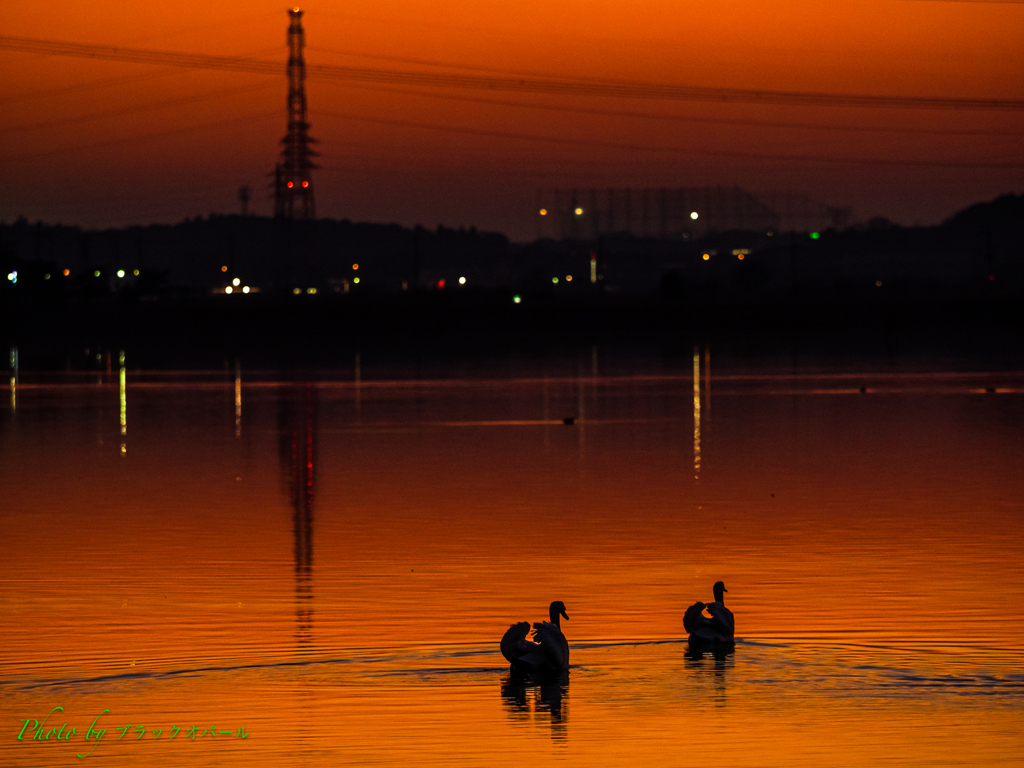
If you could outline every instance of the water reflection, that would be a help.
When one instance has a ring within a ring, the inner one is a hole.
[[[16,410],[16,395],[19,371],[19,359],[17,346],[12,346],[10,353],[10,399],[12,412]]]
[[[126,378],[125,353],[122,349],[119,354],[119,385],[120,407],[120,431],[121,437],[120,450],[121,456],[126,454],[127,409],[126,390]]]
[[[732,669],[734,665],[734,646],[713,645],[691,640],[686,652],[687,666],[698,680],[711,680],[714,688],[716,705],[723,706],[726,702],[726,671]]]
[[[350,428],[350,385],[246,381],[246,442],[230,430],[230,373],[210,372],[216,386],[191,386],[197,378],[133,386],[133,472],[114,452],[114,381],[93,387],[91,371],[58,388],[20,381],[17,417],[0,420],[0,472],[5,484],[0,600],[13,620],[0,623],[4,662],[0,711],[40,719],[61,697],[82,730],[106,707],[124,723],[189,720],[252,731],[251,741],[159,741],[142,761],[143,743],[105,739],[115,762],[163,765],[502,765],[507,762],[670,766],[711,738],[722,766],[947,765],[952,743],[971,765],[1019,767],[1024,729],[1021,593],[1021,454],[1024,412],[1020,375],[971,379],[970,387],[1018,394],[974,394],[962,378],[883,379],[887,397],[863,396],[845,379],[731,378],[716,368],[714,431],[709,431],[707,350],[701,347],[701,450],[715,462],[691,485],[692,344],[682,377],[601,379],[598,398],[586,389],[587,475],[576,473],[577,437],[559,423],[577,397],[569,378],[451,386],[362,384],[362,414],[385,429]],[[568,688],[559,682],[511,680],[497,664],[494,630],[517,605],[542,605],[554,590],[588,603],[574,622],[573,740],[567,741]],[[734,652],[681,648],[679,611],[657,609],[702,594],[719,575],[745,585],[733,608],[747,638]],[[67,765],[59,744],[9,738],[0,742],[0,765]],[[949,626],[972,626],[971,647],[951,647]],[[318,589],[312,589],[314,494],[317,520]],[[294,577],[281,572],[292,531]],[[540,450],[541,429],[552,435],[547,452]],[[536,422],[545,394],[550,418]],[[703,502],[708,514],[679,514]],[[363,611],[370,598],[386,612]]]
[[[694,466],[695,480],[700,480],[701,450],[700,442],[701,438],[700,431],[701,426],[700,379],[700,349],[695,344],[693,358],[693,408],[694,430]]]
[[[283,485],[293,504],[294,563],[296,586],[296,642],[302,646],[312,642],[313,614],[312,570],[313,566],[313,523],[314,459],[316,451],[316,390],[310,382],[297,382],[290,392],[283,392],[279,400],[279,454]]]
[[[702,420],[706,429],[710,416],[710,397],[711,385],[710,362],[710,348],[705,346],[702,353],[701,347],[695,344],[693,350],[693,410],[694,432],[694,480],[700,480],[701,460],[701,434]],[[702,374],[702,356],[703,358],[703,393],[701,380]]]
[[[241,411],[242,407],[241,384],[241,373],[240,360],[236,359],[235,364],[235,434],[238,438],[241,433]]]
[[[541,722],[549,719],[552,740],[565,741],[567,737],[568,699],[569,676],[567,672],[557,677],[540,680],[511,673],[502,680],[501,687],[502,702],[512,721],[521,724]]]

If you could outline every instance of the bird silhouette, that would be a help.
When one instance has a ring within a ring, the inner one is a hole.
[[[724,593],[728,591],[722,581],[718,581],[713,586],[714,602],[706,604],[699,601],[687,608],[683,619],[684,627],[689,634],[690,645],[712,646],[734,643],[735,622],[733,614],[724,604]],[[710,619],[704,615],[705,609],[710,615]]]
[[[512,673],[522,675],[556,675],[566,672],[569,667],[569,649],[567,641],[560,627],[560,617],[569,618],[563,601],[554,601],[549,608],[549,621],[536,622],[532,625],[533,639],[528,638],[531,628],[530,623],[525,621],[511,625],[502,638],[500,645],[502,655],[510,662]]]

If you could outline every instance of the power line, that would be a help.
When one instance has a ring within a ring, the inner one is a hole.
[[[176,128],[147,134],[124,136],[93,143],[29,153],[7,158],[7,162],[11,162],[72,152],[118,145],[131,142],[136,142],[199,130],[204,130],[234,124],[251,122],[280,116],[280,111],[276,110],[272,112],[263,112],[227,119]]]
[[[1005,131],[982,129],[951,129],[886,126],[863,126],[791,121],[771,121],[725,118],[636,111],[578,107],[562,104],[547,104],[516,101],[390,87],[385,85],[382,90],[398,94],[510,107],[592,115],[725,125],[778,128],[879,133],[901,133],[919,135],[952,136],[996,136],[1015,137],[1024,136],[1024,131]],[[340,87],[363,89],[379,92],[382,87],[351,83],[343,83]]]
[[[330,117],[404,127],[442,131],[463,134],[539,142],[662,153],[669,153],[781,161],[812,162],[835,164],[852,164],[1001,169],[1024,168],[1024,161],[1001,162],[958,162],[879,158],[846,158],[827,156],[797,155],[781,155],[716,151],[677,147],[618,143],[584,139],[516,133],[486,129],[465,128],[413,121],[397,120],[321,110],[317,110],[315,114]]]
[[[312,77],[389,85],[448,88],[626,99],[751,103],[893,109],[979,110],[1024,111],[1024,100],[895,96],[718,88],[637,82],[517,76],[435,73],[328,65],[308,65],[305,71]],[[24,51],[54,55],[201,69],[210,69],[272,75],[280,75],[280,63],[246,58],[191,54],[8,36],[0,36],[0,49]]]
[[[61,95],[69,93],[77,93],[87,90],[139,82],[166,77],[169,73],[165,71],[154,72],[150,71],[144,74],[131,77],[117,77],[91,81],[86,83],[62,86],[19,94],[0,99],[0,104],[11,104],[16,102]]]
[[[96,80],[23,93],[0,98],[0,104],[9,104],[27,100],[57,96],[68,93],[78,93],[89,90],[119,85],[142,82],[147,80],[163,78],[176,73],[161,70],[156,72],[150,71],[140,75],[126,76],[121,76]],[[257,56],[277,51],[278,47],[251,52],[247,56]]]
[[[208,93],[139,105],[135,105],[114,110],[88,115],[56,119],[37,123],[6,127],[0,127],[0,134],[22,131],[39,130],[69,124],[75,124],[121,116],[159,109],[167,107],[193,103],[229,95],[266,89],[272,85],[268,83],[263,83],[259,85],[253,85],[231,88]]]
[[[474,72],[533,77],[544,77],[543,73],[534,71],[506,69],[463,64],[427,59],[391,56],[354,51],[328,48],[317,46],[308,46],[311,51],[357,58],[362,58],[404,64],[452,69],[457,69]]]

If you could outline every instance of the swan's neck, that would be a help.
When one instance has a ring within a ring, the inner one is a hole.
[[[560,628],[560,614],[552,610],[549,615],[551,623]]]

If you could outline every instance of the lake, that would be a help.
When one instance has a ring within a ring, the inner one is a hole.
[[[676,766],[706,761],[728,766],[1020,766],[1024,754],[1024,373],[921,368],[719,364],[711,349],[697,348],[691,358],[611,371],[594,359],[557,361],[516,376],[511,365],[452,378],[380,371],[356,358],[335,369],[302,373],[255,370],[233,363],[218,371],[139,371],[114,355],[108,370],[56,374],[19,372],[0,400],[0,478],[3,487],[0,658],[1,764],[12,766],[113,765],[177,766],[502,765],[517,761],[574,766]],[[551,600],[565,601],[572,666],[566,683],[522,684],[511,677],[497,644],[510,622],[544,620]],[[689,654],[681,615],[723,579],[739,640],[729,654]]]

